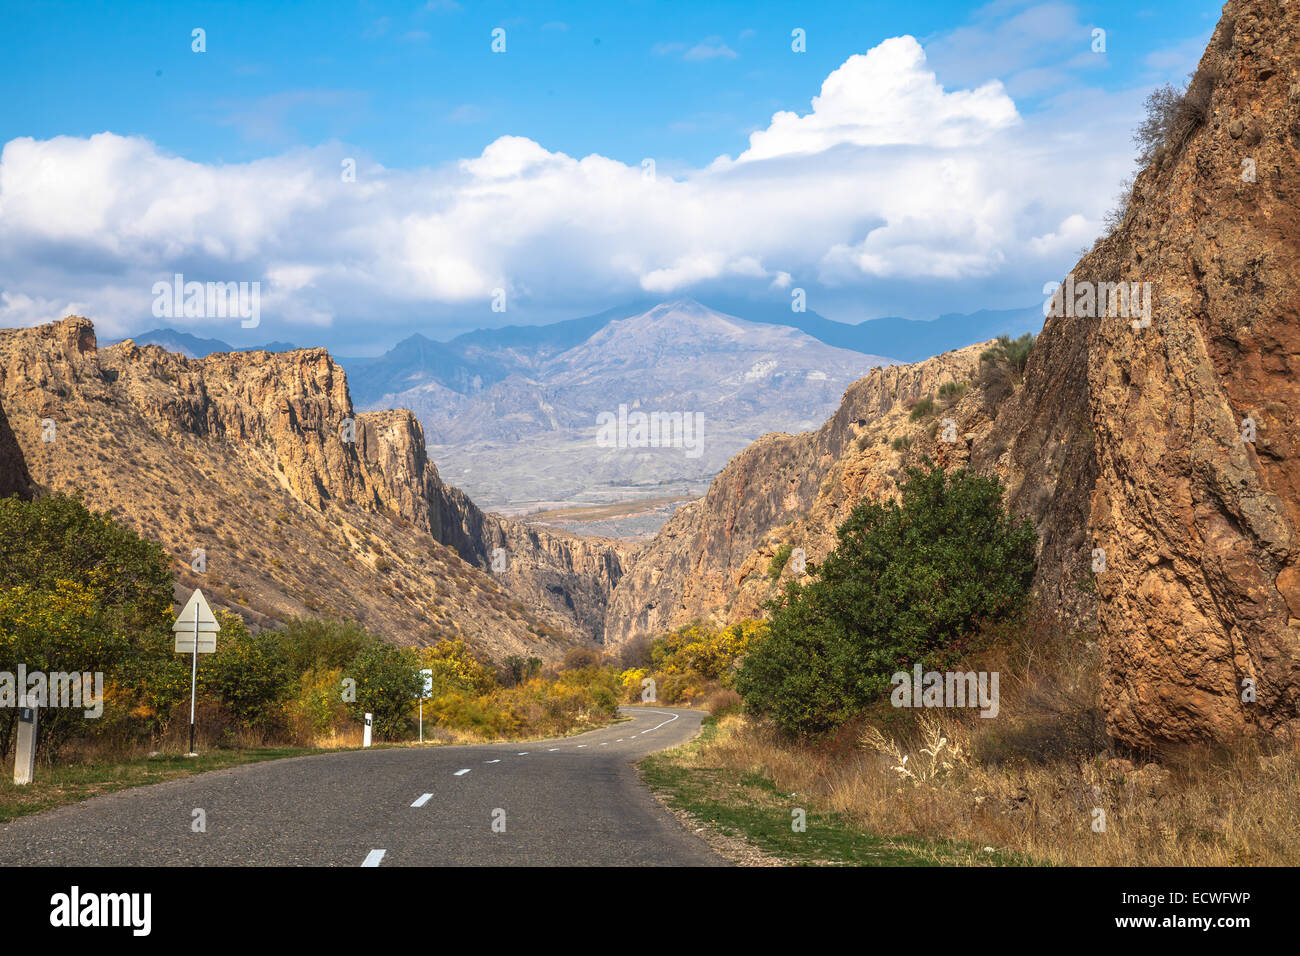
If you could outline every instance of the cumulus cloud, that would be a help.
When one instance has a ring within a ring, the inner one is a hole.
[[[882,146],[905,144],[947,147],[976,145],[1019,120],[1016,107],[997,80],[973,90],[946,92],[928,68],[923,48],[914,38],[909,36],[887,39],[865,55],[854,55],[827,77],[808,114],[802,115],[787,111],[775,113],[768,128],[751,134],[750,147],[739,160],[763,159],[786,154],[820,152],[837,145]]]
[[[997,81],[951,91],[939,83],[916,39],[901,36],[851,58],[828,76],[807,113],[778,112],[739,155],[669,177],[596,154],[576,158],[525,137],[501,135],[478,155],[439,167],[397,171],[368,162],[343,145],[331,144],[240,164],[205,164],[168,154],[146,139],[103,133],[87,138],[13,139],[0,152],[0,325],[52,320],[74,305],[115,335],[138,331],[149,321],[153,283],[181,271],[189,280],[263,282],[262,324],[276,323],[269,337],[293,338],[292,325],[373,327],[451,308],[486,325],[502,319],[488,310],[495,289],[505,290],[510,305],[597,311],[642,293],[680,293],[711,284],[772,295],[797,287],[846,290],[861,299],[889,282],[915,281],[960,292],[972,280],[1025,287],[1028,301],[1070,264],[1062,257],[1089,239],[1130,160],[1129,131],[1141,97],[1081,97],[1025,119]],[[355,182],[339,173],[348,161],[356,163]],[[206,326],[203,333],[219,336],[229,328]]]

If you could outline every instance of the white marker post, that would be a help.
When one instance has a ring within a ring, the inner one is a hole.
[[[368,748],[371,746],[372,736],[372,725],[373,715],[366,712],[363,735],[363,747]]]
[[[17,786],[30,784],[34,778],[38,723],[39,698],[34,695],[22,695],[19,699],[19,719],[14,770],[14,782]]]
[[[216,649],[216,635],[221,628],[200,590],[196,588],[174,624],[175,641],[174,650],[178,653],[192,652],[192,682],[189,757],[197,756],[195,748],[197,657],[199,653],[214,653]]]
[[[431,696],[432,688],[432,669],[422,669],[420,672],[423,678],[423,683],[421,695],[419,703],[419,742],[423,743],[423,700]]]

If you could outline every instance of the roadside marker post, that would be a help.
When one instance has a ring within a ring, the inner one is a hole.
[[[34,777],[38,724],[38,713],[40,700],[38,696],[24,694],[19,699],[19,718],[14,769],[14,784],[19,785],[26,785],[31,783]]]
[[[423,683],[421,695],[419,702],[419,742],[423,743],[423,701],[432,694],[432,669],[422,669],[420,672],[423,678]]]
[[[363,747],[368,749],[371,745],[372,737],[372,729],[373,713],[365,713],[365,719],[363,737]]]
[[[179,653],[191,652],[192,656],[192,676],[189,757],[197,756],[195,746],[197,658],[199,653],[216,653],[216,635],[221,628],[200,589],[195,590],[174,624],[175,641],[174,652]]]

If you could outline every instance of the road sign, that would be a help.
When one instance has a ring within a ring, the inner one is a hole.
[[[200,589],[196,589],[174,624],[175,641],[174,652],[179,653],[194,653],[196,640],[198,645],[196,653],[214,653],[216,649],[216,635],[221,628]]]
[[[197,668],[197,657],[199,653],[214,653],[216,649],[216,633],[220,631],[220,626],[200,590],[196,588],[172,628],[175,634],[175,651],[179,653],[190,653],[192,658],[191,716],[190,725],[190,750],[187,756],[197,756],[194,748],[195,736]]]

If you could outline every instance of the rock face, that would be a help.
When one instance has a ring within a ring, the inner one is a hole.
[[[1001,478],[1013,513],[1030,518],[1039,532],[1038,601],[1085,631],[1096,631],[1104,652],[1103,703],[1113,737],[1135,749],[1248,734],[1286,736],[1300,729],[1300,461],[1292,416],[1300,391],[1300,4],[1266,0],[1228,2],[1170,136],[1137,180],[1123,222],[1072,269],[1073,308],[1048,318],[1020,383],[1001,384],[982,375],[937,414],[954,419],[959,441],[936,442],[932,417],[915,422],[902,409],[946,381],[969,380],[978,368],[978,348],[872,374],[849,389],[839,413],[815,434],[766,436],[732,460],[701,501],[680,509],[625,575],[610,604],[605,640],[613,645],[699,617],[725,621],[756,612],[778,586],[765,571],[781,543],[803,548],[814,561],[834,543],[833,531],[860,497],[893,495],[903,465],[927,457]],[[1150,283],[1153,306],[1148,326],[1119,300],[1088,309],[1083,288],[1116,283]],[[1093,574],[1093,549],[1104,552],[1105,570]]]
[[[1120,740],[1140,744],[1226,737],[1256,731],[1278,735],[1300,729],[1300,573],[1296,533],[1300,512],[1300,469],[1294,416],[1300,384],[1300,5],[1274,0],[1228,3],[1191,86],[1192,113],[1138,179],[1123,226],[1076,266],[1075,276],[1151,281],[1157,298],[1151,328],[1135,330],[1122,319],[1102,318],[1092,333],[1087,375],[1100,474],[1091,500],[1092,538],[1107,551],[1107,572],[1098,576],[1105,655],[1105,703],[1112,731]],[[1257,700],[1243,701],[1243,681],[1253,681]]]
[[[976,369],[981,348],[973,346],[913,365],[878,368],[848,388],[838,412],[816,432],[766,435],[736,456],[716,478],[704,498],[681,507],[635,561],[614,592],[606,622],[605,643],[614,648],[643,633],[657,634],[699,618],[728,621],[761,614],[761,603],[776,594],[778,583],[767,575],[769,561],[783,543],[802,548],[807,560],[821,560],[834,544],[835,530],[863,495],[879,496],[895,491],[907,454],[891,446],[893,439],[926,426],[910,424],[908,409],[924,396],[936,394],[941,385],[969,380]]]
[[[325,351],[218,353],[197,360],[127,341],[100,351],[89,321],[75,317],[41,328],[0,332],[0,401],[16,424],[16,445],[38,483],[51,492],[81,490],[90,506],[111,511],[178,555],[183,585],[212,588],[217,599],[259,624],[294,614],[327,613],[358,618],[385,636],[406,642],[461,635],[490,653],[526,652],[548,657],[601,634],[607,594],[620,575],[626,550],[610,543],[533,530],[480,512],[465,496],[443,484],[425,452],[422,428],[408,410],[354,414],[344,374]],[[506,571],[490,574],[493,548],[505,548]],[[202,549],[208,570],[191,573],[194,550]],[[52,422],[52,440],[43,440],[43,420]]]
[[[14,435],[2,404],[0,404],[0,498],[16,495],[25,499],[30,497],[32,491],[30,478],[22,451]]]

